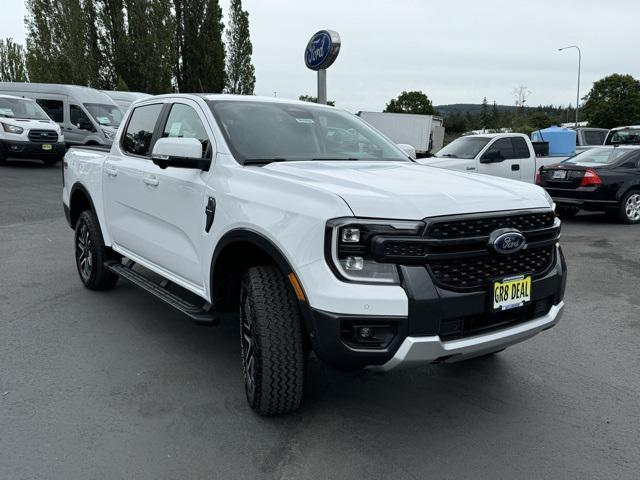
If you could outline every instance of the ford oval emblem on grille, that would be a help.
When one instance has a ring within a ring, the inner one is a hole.
[[[516,230],[512,229],[500,229],[491,233],[489,240],[489,246],[496,252],[502,254],[510,254],[515,253],[523,249],[526,245],[526,240],[523,234]]]

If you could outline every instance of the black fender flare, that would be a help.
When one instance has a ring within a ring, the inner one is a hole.
[[[75,182],[70,191],[69,200],[69,215],[67,219],[70,226],[73,230],[75,226],[74,216],[74,212],[71,210],[73,201],[74,194],[78,192],[78,191],[82,192],[87,199],[89,203],[91,209],[97,217],[97,212],[91,196],[88,190],[80,181]],[[76,214],[75,219],[77,221],[77,216]]]
[[[228,245],[237,242],[245,242],[253,245],[259,248],[272,258],[282,273],[286,277],[292,273],[298,281],[304,295],[304,300],[300,300],[294,292],[294,297],[297,301],[308,332],[312,338],[315,336],[315,328],[310,306],[304,288],[300,279],[281,250],[270,240],[260,233],[248,228],[236,228],[225,233],[218,242],[213,254],[210,269],[210,288],[213,301],[213,291],[215,268],[221,254]],[[287,277],[293,293],[294,288]]]

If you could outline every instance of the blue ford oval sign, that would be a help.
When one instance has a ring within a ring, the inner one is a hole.
[[[497,253],[504,254],[510,254],[515,253],[523,249],[526,245],[526,240],[523,234],[516,230],[504,231],[497,230],[490,235],[489,243]]]
[[[314,70],[318,70],[325,69],[332,65],[339,53],[341,43],[340,38],[337,32],[330,30],[321,30],[312,36],[307,45],[305,52],[305,63],[308,68]]]

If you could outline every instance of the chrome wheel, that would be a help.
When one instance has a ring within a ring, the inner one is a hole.
[[[93,265],[92,243],[91,240],[88,226],[84,223],[82,223],[77,236],[76,255],[77,260],[80,273],[84,282],[88,281],[91,276]]]
[[[255,350],[253,330],[250,319],[252,314],[251,307],[248,297],[244,288],[240,308],[240,328],[243,374],[244,374],[246,394],[251,403],[255,396],[255,372],[256,368],[255,361]]]
[[[640,194],[635,193],[630,195],[626,202],[625,207],[625,212],[628,219],[634,222],[640,221]]]

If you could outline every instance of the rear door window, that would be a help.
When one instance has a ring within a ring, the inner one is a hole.
[[[510,138],[501,138],[494,142],[489,148],[486,153],[499,152],[502,159],[505,160],[516,158],[515,157],[513,145]]]
[[[36,99],[36,101],[52,120],[58,123],[64,123],[64,106],[62,101],[58,100],[40,99]]]
[[[514,158],[519,159],[525,159],[530,157],[530,151],[528,146],[524,138],[520,137],[512,137],[512,141],[514,153]]]
[[[138,107],[134,109],[128,122],[126,130],[122,140],[122,148],[128,153],[141,156],[149,156],[151,147],[151,143],[155,127],[163,107],[163,104],[153,104]]]

